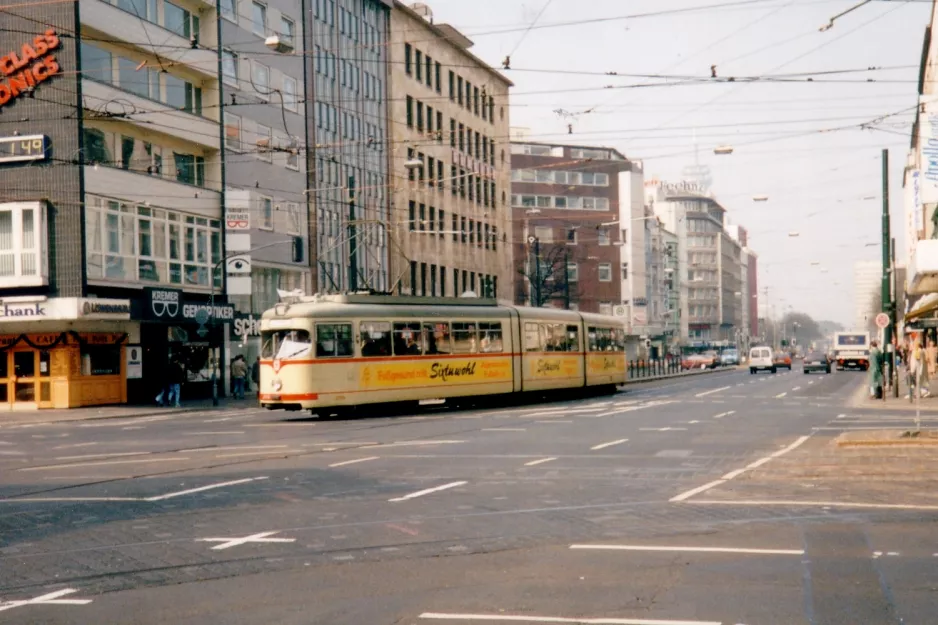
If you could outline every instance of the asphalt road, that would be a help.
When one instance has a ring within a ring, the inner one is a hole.
[[[878,504],[841,506],[838,501],[788,501],[779,489],[811,486],[809,477],[775,468],[827,446],[831,437],[863,419],[878,424],[875,414],[843,407],[864,382],[863,373],[804,376],[796,364],[794,372],[752,376],[745,370],[637,386],[617,396],[483,409],[443,410],[342,421],[297,420],[295,413],[268,412],[248,406],[185,414],[23,426],[0,424],[0,623],[276,624],[382,625],[432,623],[600,623],[609,625],[798,624],[825,625],[934,624],[938,581],[938,508]],[[868,484],[845,477],[843,486],[861,501]]]

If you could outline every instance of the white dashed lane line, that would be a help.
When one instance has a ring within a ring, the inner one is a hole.
[[[621,439],[612,441],[596,445],[590,448],[592,451],[598,450],[628,442],[629,439]]]

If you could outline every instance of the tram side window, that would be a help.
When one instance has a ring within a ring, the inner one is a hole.
[[[360,322],[361,355],[365,357],[391,356],[391,324],[388,322]]]
[[[539,327],[537,323],[525,323],[524,342],[524,349],[528,352],[533,352],[542,351],[539,335]]]
[[[609,352],[624,351],[625,346],[621,331],[609,328],[597,328],[591,327],[589,330],[589,349],[593,352]]]
[[[473,322],[453,322],[453,349],[454,353],[478,353],[478,348],[477,325]]]
[[[425,353],[429,355],[438,354],[452,354],[450,323],[446,322],[442,323],[430,322],[423,323],[423,329],[425,340]]]
[[[579,327],[575,325],[566,325],[566,352],[576,352],[580,351],[579,340]]]
[[[544,347],[543,351],[552,352],[559,352],[566,351],[565,329],[563,324],[551,324],[541,323],[539,334],[541,338],[541,342]]]
[[[395,356],[403,356],[422,355],[421,340],[421,324],[418,322],[414,323],[393,323],[393,344]]]
[[[504,351],[503,344],[502,326],[501,322],[481,322],[479,325],[481,351],[484,353],[500,353]]]
[[[351,324],[316,324],[316,358],[350,357],[354,355]]]
[[[621,352],[626,352],[626,334],[625,330],[619,329],[614,331],[614,339],[616,351]]]

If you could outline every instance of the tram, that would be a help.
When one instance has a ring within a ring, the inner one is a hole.
[[[260,403],[268,409],[305,410],[322,415],[369,405],[579,389],[611,392],[626,380],[625,332],[622,321],[616,317],[544,308],[517,307],[482,298],[436,298],[362,294],[304,296],[291,303],[281,303],[262,314],[261,327]]]

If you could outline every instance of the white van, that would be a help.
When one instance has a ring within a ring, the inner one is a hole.
[[[751,348],[749,356],[749,361],[750,374],[754,374],[759,370],[767,370],[774,374],[777,370],[774,361],[772,349],[770,347],[761,346]]]

